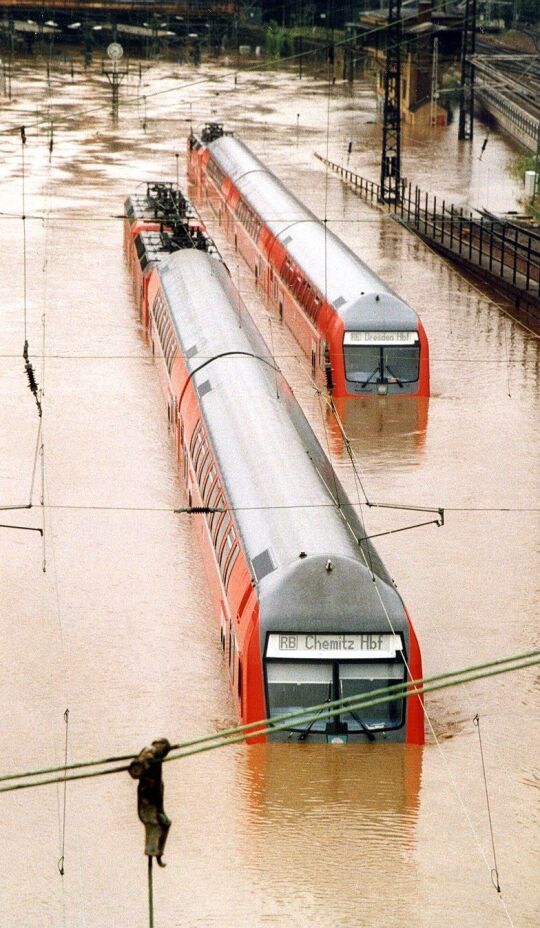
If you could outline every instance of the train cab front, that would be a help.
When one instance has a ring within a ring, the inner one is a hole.
[[[373,742],[377,740],[403,740],[405,702],[401,699],[381,702],[371,694],[406,681],[406,669],[402,658],[403,643],[399,635],[372,633],[275,633],[268,636],[264,663],[269,717],[276,719],[276,724],[286,724],[280,739],[306,741],[307,739],[332,743]],[[328,704],[345,699],[352,700],[340,711]],[[296,717],[280,723],[277,721],[281,716],[297,713]],[[335,714],[327,718],[326,713],[330,710]],[[315,707],[313,710],[305,712],[307,707]]]
[[[375,294],[361,299],[355,308],[361,312],[348,314],[353,318],[344,320],[343,341],[344,386],[346,396],[392,396],[398,397],[429,396],[429,356],[427,339],[423,326],[413,310],[393,295]]]
[[[390,583],[378,577],[373,581],[370,571],[355,558],[337,557],[332,560],[314,556],[292,566],[275,586],[270,597],[261,599],[261,646],[267,715],[276,727],[269,735],[270,740],[339,743],[403,742],[411,739],[421,743],[422,737],[410,723],[418,711],[417,698],[405,700],[400,686],[412,677],[421,676],[421,663],[417,643],[401,599]]]

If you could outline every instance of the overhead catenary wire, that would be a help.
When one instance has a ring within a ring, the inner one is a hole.
[[[61,503],[54,503],[46,502],[44,508],[52,510],[122,512],[128,512],[169,513],[173,514],[191,511],[185,507],[103,504]],[[297,502],[285,504],[255,505],[245,506],[233,505],[224,507],[224,511],[235,512],[335,508],[335,502],[330,502],[307,503]],[[445,506],[441,507],[445,512],[482,513],[535,513],[540,512],[540,507],[534,506]],[[438,512],[439,507],[420,507],[397,503],[387,507],[381,503],[369,505],[374,508],[391,508],[407,510]],[[27,504],[0,505],[0,511],[11,511],[34,508]],[[355,508],[363,504],[341,501],[341,507]]]
[[[229,739],[238,735],[244,736],[239,740],[245,740],[263,732],[265,724],[267,733],[287,729],[287,723],[279,728],[281,722],[300,720],[321,709],[327,710],[329,718],[337,715],[345,709],[379,705],[394,701],[398,698],[406,698],[491,677],[540,664],[540,648],[449,671],[373,690],[367,697],[351,696],[253,722],[231,727],[220,731],[172,744],[171,751],[184,751],[189,748],[196,748],[212,742],[236,743]],[[60,778],[28,784],[28,786],[47,785],[52,782],[63,782],[65,773],[96,766],[105,766],[130,761],[137,756],[134,752],[120,755],[9,774],[0,775],[0,782],[28,779],[53,773],[64,773]],[[91,775],[98,776],[108,772],[118,772],[129,769],[125,766],[108,771],[98,771]],[[189,754],[170,755],[165,760],[172,760],[195,752]],[[86,775],[78,775],[67,779],[80,779]],[[2,786],[0,792],[10,791]],[[19,788],[26,788],[26,783]]]
[[[489,796],[483,749],[480,725],[480,717],[478,713],[474,717],[473,722],[477,729],[479,742],[482,769],[485,793],[491,840],[494,863],[494,866],[491,872],[492,876],[492,880],[497,892],[501,893],[494,836]]]
[[[461,807],[479,851],[491,875],[491,869],[474,824],[459,790],[457,783],[448,764],[448,760],[441,746],[423,699],[421,705],[424,716],[443,762],[454,793]],[[395,630],[377,583],[377,578],[373,568],[370,547],[362,544],[363,540],[368,541],[369,535],[364,539],[358,539],[361,553],[367,568],[370,572],[376,594],[387,621],[392,634],[395,634]],[[340,426],[345,444],[348,450],[354,472],[365,495],[365,491],[361,483],[350,443],[342,426]],[[402,659],[410,678],[412,676],[405,652],[401,647]],[[514,925],[504,899],[499,896],[509,923]],[[438,509],[440,521],[436,520],[437,525],[444,524],[444,510]],[[399,529],[392,532],[378,534],[393,534],[404,529]],[[419,527],[427,523],[420,523],[409,528]],[[386,508],[394,508],[386,504],[381,504]],[[339,418],[334,408],[336,419],[339,423]],[[375,505],[368,501],[366,496],[367,505]],[[408,506],[404,508],[410,509],[415,508]]]
[[[306,722],[311,720],[309,713],[317,712],[317,718],[331,718],[339,714],[345,709],[349,711],[361,710],[394,701],[398,698],[406,698],[422,696],[426,693],[471,682],[538,665],[540,661],[539,657],[514,667],[502,667],[483,673],[472,674],[457,681],[450,681],[415,687],[414,682],[407,684],[411,689],[382,697],[352,701],[354,697],[342,701],[342,708],[329,708],[330,703],[324,703],[319,706],[307,707],[301,713],[296,713],[286,718]],[[239,744],[257,736],[262,736],[279,731],[290,730],[290,725],[288,721],[279,722],[277,717],[253,723],[249,726],[239,726],[237,730],[240,734],[224,737],[218,734],[199,739],[196,746],[191,747],[189,741],[179,745],[180,753],[167,755],[163,762],[183,759],[234,744]],[[104,770],[100,770],[18,784],[0,788],[0,793],[5,793],[54,784],[66,781],[75,781],[100,777],[129,770],[129,764]],[[395,687],[387,687],[386,692]],[[130,760],[137,755],[129,755]],[[202,743],[210,740],[214,743]]]

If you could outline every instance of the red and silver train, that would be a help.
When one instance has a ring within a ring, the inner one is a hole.
[[[199,537],[235,702],[242,723],[250,723],[350,695],[366,696],[375,689],[422,676],[421,657],[415,633],[403,603],[321,447],[235,289],[229,273],[211,242],[202,250],[205,234],[197,227],[192,248],[188,222],[179,237],[172,218],[160,231],[144,231],[130,214],[126,227],[126,250],[135,249],[138,267],[132,267],[141,317],[159,369],[180,469],[191,505],[211,510],[192,517]],[[423,709],[418,696],[341,715],[329,721],[313,714],[300,717],[287,731],[272,733],[271,738],[328,741],[424,741]],[[133,198],[126,202],[126,213],[132,212]]]
[[[207,124],[199,139],[192,135],[188,138],[188,176],[192,184],[191,192],[199,207],[209,204],[229,238],[245,259],[268,303],[291,330],[311,362],[313,375],[326,376],[327,385],[335,397],[383,396],[429,397],[429,353],[427,337],[421,322],[414,310],[385,285],[383,281],[286,188],[281,182],[242,142],[223,131],[219,124]]]

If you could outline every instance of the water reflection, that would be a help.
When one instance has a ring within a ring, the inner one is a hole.
[[[367,399],[334,398],[333,403],[338,418],[328,406],[326,414],[327,427],[331,452],[338,458],[348,457],[345,436],[354,443],[355,451],[361,459],[368,451],[375,456],[384,456],[390,467],[394,466],[400,469],[407,464],[419,463],[425,443],[428,424],[429,398],[398,398],[379,397]]]
[[[311,915],[314,924],[319,924],[323,910],[326,925],[346,925],[352,911],[362,913],[360,924],[375,924],[381,920],[381,894],[386,894],[389,883],[400,888],[401,925],[414,922],[417,875],[413,864],[416,846],[423,749],[415,746],[385,745],[380,751],[369,746],[323,749],[316,745],[289,744],[284,752],[279,745],[260,745],[242,756],[238,773],[245,783],[245,793],[250,812],[250,822],[245,849],[246,859],[264,861],[264,874],[271,891],[282,891],[292,916],[295,910],[295,899],[302,898],[303,912],[295,923],[304,925]],[[382,923],[394,924],[387,912]],[[270,844],[273,851],[269,856],[266,849]]]
[[[28,334],[40,377],[41,315],[46,312],[45,462],[50,502],[106,507],[98,510],[51,510],[47,540],[51,570],[42,574],[39,540],[0,532],[3,659],[0,692],[10,769],[27,769],[63,759],[66,698],[70,709],[70,757],[79,760],[138,749],[158,735],[182,738],[228,726],[234,710],[191,518],[171,515],[183,498],[155,367],[142,341],[122,251],[120,214],[125,195],[149,178],[175,179],[178,151],[181,177],[190,103],[196,126],[212,112],[241,134],[312,210],[335,217],[337,233],[422,316],[431,346],[432,400],[342,402],[336,405],[375,499],[487,508],[487,512],[449,511],[445,529],[409,531],[376,540],[414,619],[427,674],[467,665],[473,648],[479,661],[531,648],[537,635],[538,512],[492,511],[490,507],[537,507],[539,444],[539,343],[424,245],[344,189],[339,178],[326,176],[312,155],[325,149],[327,112],[330,116],[329,157],[339,161],[355,124],[351,169],[377,179],[380,136],[369,82],[329,93],[325,82],[276,72],[222,84],[222,65],[202,67],[197,76],[212,79],[170,96],[151,93],[175,86],[170,66],[157,63],[143,76],[149,104],[146,133],[135,106],[121,104],[118,130],[111,130],[109,94],[97,65],[73,84],[54,83],[55,144],[50,167],[46,133],[27,133],[27,207],[35,213],[50,207],[53,220],[28,224]],[[536,753],[529,734],[539,719],[532,673],[442,693],[427,704],[447,757],[444,763],[434,745],[330,748],[295,743],[224,749],[166,769],[166,808],[174,822],[156,895],[157,923],[177,928],[349,927],[448,928],[506,924],[501,905],[449,782],[448,763],[485,848],[490,843],[478,747],[464,721],[480,711],[504,892],[516,925],[536,928],[538,909],[534,812]],[[146,872],[132,781],[118,776],[68,786],[66,873],[61,884],[57,869],[60,796],[53,788],[3,797],[2,919],[8,927],[93,928],[146,923]],[[3,306],[0,423],[2,500],[26,500],[35,444],[36,418],[22,363],[22,233],[17,221],[1,220]],[[457,146],[455,124],[423,144],[407,135],[404,173],[454,202],[481,199],[489,166],[492,197],[512,209],[514,184],[504,180],[511,145],[492,132],[482,163],[476,160],[483,133],[449,172]],[[309,367],[289,332],[273,324],[275,351],[313,426],[344,472],[348,463],[342,434],[309,380]],[[11,118],[15,125],[36,121],[46,98],[43,64],[21,60]],[[0,137],[3,165],[0,187],[5,211],[19,212],[21,155],[19,133]],[[269,342],[268,314],[254,296],[249,274],[238,275],[259,325]],[[395,527],[396,517],[379,525],[370,509],[369,532]],[[174,69],[177,79],[190,80],[189,68]],[[209,217],[210,233],[222,234]]]

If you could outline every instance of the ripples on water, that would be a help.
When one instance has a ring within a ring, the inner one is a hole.
[[[158,735],[180,740],[235,722],[203,570],[189,520],[169,511],[183,502],[156,374],[140,331],[121,251],[121,212],[124,196],[149,178],[173,179],[191,115],[196,125],[213,116],[240,133],[320,216],[326,211],[331,226],[422,314],[432,349],[432,396],[428,404],[378,402],[339,406],[370,499],[451,507],[444,530],[430,527],[380,539],[378,547],[403,593],[419,635],[427,674],[534,647],[537,629],[535,592],[537,513],[461,512],[466,507],[531,507],[538,500],[538,343],[425,246],[353,196],[311,156],[315,149],[326,155],[326,121],[329,113],[328,156],[343,162],[349,137],[355,140],[349,166],[376,179],[379,136],[370,84],[358,82],[354,98],[338,83],[328,104],[325,83],[281,74],[241,75],[237,87],[215,81],[224,71],[203,67],[208,82],[172,95],[149,96],[191,77],[190,71],[156,64],[143,76],[148,108],[124,105],[116,128],[104,109],[88,118],[80,108],[109,99],[97,66],[82,84],[59,74],[52,83],[56,146],[49,166],[46,132],[27,131],[27,212],[50,215],[49,222],[28,221],[28,332],[32,353],[41,354],[41,315],[46,310],[47,369],[36,359],[37,378],[45,384],[44,434],[47,487],[46,575],[37,535],[0,531],[4,769],[17,770],[63,761],[65,707],[70,708],[69,757],[80,759],[137,750]],[[395,746],[333,748],[304,744],[233,747],[165,767],[166,809],[173,820],[166,856],[168,868],[155,875],[156,923],[169,926],[316,925],[321,928],[503,925],[508,923],[449,777],[455,780],[488,861],[492,861],[474,713],[480,712],[501,883],[515,925],[537,925],[534,739],[540,713],[530,672],[430,697],[428,707],[444,758],[429,733],[425,750]],[[95,928],[147,923],[146,868],[132,780],[122,774],[68,787],[64,878],[59,877],[62,794],[53,787],[3,797],[2,912],[9,928],[76,926]],[[20,502],[27,498],[37,423],[23,368],[21,224],[4,218],[1,222],[3,323],[0,333],[0,500]],[[515,207],[516,190],[504,173],[511,147],[493,132],[481,163],[477,157],[483,138],[478,130],[472,149],[457,145],[455,126],[428,139],[406,138],[405,171],[413,181],[455,202],[503,208]],[[338,428],[314,390],[294,340],[273,320],[274,351],[354,499],[358,491]],[[19,65],[4,119],[30,124],[45,101],[44,65]],[[0,135],[2,211],[20,211],[20,140]],[[267,340],[272,321],[252,293],[251,279],[209,223]],[[364,509],[368,531],[375,533],[410,523],[409,513]],[[5,521],[40,525],[38,510],[6,515]],[[136,100],[135,75],[125,85]]]

